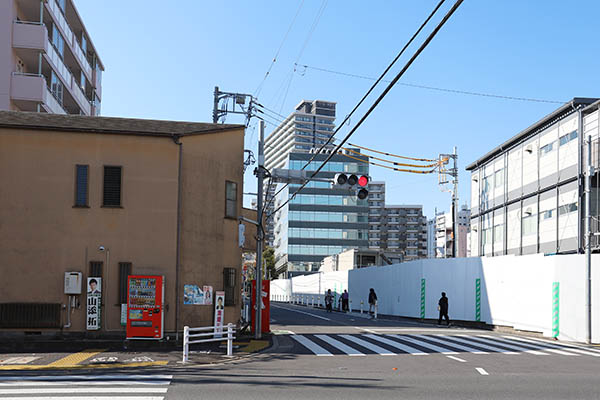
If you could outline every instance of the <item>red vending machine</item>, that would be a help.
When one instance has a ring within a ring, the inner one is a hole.
[[[162,339],[164,330],[164,276],[132,275],[128,277],[128,292],[127,315],[126,337],[129,339]]]
[[[262,310],[261,315],[261,333],[270,333],[270,280],[262,280],[261,306],[260,306]],[[256,318],[256,309],[255,305],[256,301],[256,280],[252,280],[252,295],[251,299],[252,303],[251,311],[252,327],[252,331],[255,332]]]

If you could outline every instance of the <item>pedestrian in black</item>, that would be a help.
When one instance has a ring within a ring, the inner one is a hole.
[[[448,299],[445,292],[442,292],[441,295],[442,296],[439,300],[438,304],[439,316],[438,321],[438,325],[441,325],[442,318],[444,317],[446,321],[448,326],[450,325],[450,322],[448,314]]]
[[[349,295],[346,289],[344,291],[341,296],[342,302],[342,311],[347,312],[348,312],[349,308]]]
[[[371,314],[371,318],[375,318],[374,313],[376,311],[377,301],[377,296],[373,288],[370,288],[368,300],[369,304],[369,313]]]
[[[329,288],[325,296],[325,300],[326,308],[327,312],[332,312],[333,296],[330,289]]]

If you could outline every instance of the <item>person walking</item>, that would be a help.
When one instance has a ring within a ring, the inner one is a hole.
[[[327,312],[332,312],[333,294],[332,296],[331,289],[328,289],[328,290],[325,296],[325,303]]]
[[[369,304],[369,314],[371,314],[371,318],[374,319],[375,317],[375,313],[377,305],[377,296],[373,288],[370,288],[368,300]]]
[[[344,312],[348,312],[349,306],[348,308],[349,302],[349,295],[346,289],[344,291],[341,296],[342,302],[342,311]]]
[[[438,304],[439,316],[438,321],[438,325],[441,325],[442,318],[444,317],[446,321],[448,326],[450,326],[450,322],[448,314],[448,299],[445,292],[442,292],[441,295],[442,296],[439,300]]]

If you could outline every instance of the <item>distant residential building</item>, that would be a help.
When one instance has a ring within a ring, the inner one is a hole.
[[[288,162],[288,154],[292,152],[297,153],[309,153],[311,149],[320,148],[332,135],[335,129],[336,103],[320,100],[303,100],[295,107],[295,111],[288,116],[265,140],[265,168],[270,171],[274,168],[284,168]],[[267,222],[266,237],[267,244],[273,246],[274,236],[274,224],[272,218]],[[275,185],[269,185],[267,180],[264,187],[265,196],[268,200],[275,195]],[[266,211],[268,215],[274,211],[273,202],[269,202]],[[333,143],[326,148],[333,149]]]
[[[0,3],[0,49],[2,53],[0,63],[0,110],[21,111],[31,111],[58,114],[70,114],[95,116],[100,115],[102,91],[102,74],[104,67],[72,0],[5,0]]]
[[[592,165],[598,168],[599,130],[598,125],[600,100],[588,98],[575,98],[465,167],[471,174],[471,252],[473,256],[497,256],[507,254],[521,255],[539,253],[551,254],[580,253],[584,251],[586,243],[583,233],[585,196],[583,183],[587,166],[587,137],[592,136]],[[591,215],[595,218],[591,229],[598,233],[598,172],[593,177],[594,185],[591,189]],[[592,247],[594,251],[600,250],[599,236],[593,236]]]
[[[454,238],[453,231],[453,221],[451,212],[439,213],[435,218],[435,258],[446,258],[453,257]],[[463,205],[458,212],[457,227],[457,253],[456,257],[467,257],[467,235],[469,231],[470,217],[470,212],[467,205]]]
[[[389,257],[400,257],[405,261],[427,257],[427,219],[422,215],[422,205],[385,205],[385,182],[379,181],[369,182],[369,248],[383,251]]]

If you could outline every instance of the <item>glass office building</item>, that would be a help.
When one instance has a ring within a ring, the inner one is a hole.
[[[342,172],[369,175],[368,163],[352,159],[342,154],[335,154],[316,177],[327,181],[312,181],[274,215],[274,244],[276,259],[276,266],[280,274],[287,270],[287,276],[318,270],[322,260],[326,257],[351,248],[368,248],[368,218],[369,208],[367,199],[361,200],[357,198],[355,190],[333,188],[331,183],[336,173]],[[285,169],[301,170],[314,154],[288,152]],[[275,202],[275,210],[288,199],[299,189],[300,185],[291,184],[277,195]],[[317,154],[315,158],[305,170],[314,172],[328,156],[328,154]],[[358,156],[362,161],[368,161],[368,157]],[[276,192],[284,185],[279,184]]]

